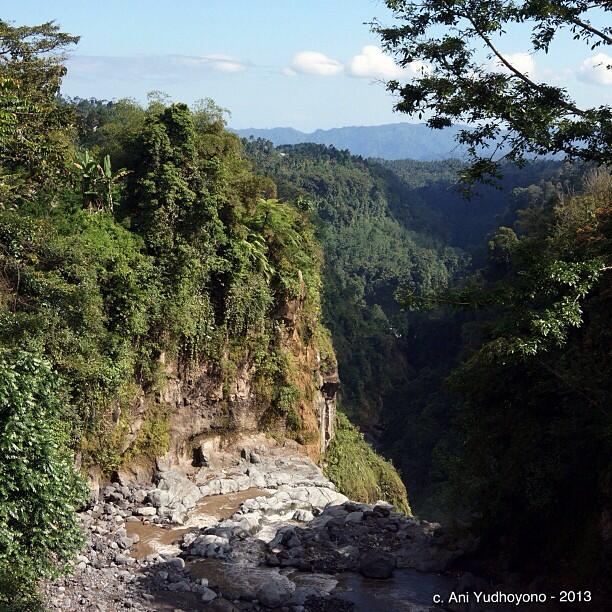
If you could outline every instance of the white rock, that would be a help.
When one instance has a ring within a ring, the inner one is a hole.
[[[202,497],[204,497],[212,495],[212,493],[211,489],[209,485],[204,485],[199,487],[199,490]]]
[[[155,507],[149,506],[144,506],[146,507],[142,507],[135,510],[135,514],[137,514],[141,516],[154,516],[157,514],[157,510]]]
[[[251,533],[258,529],[261,521],[261,516],[259,512],[253,512],[245,515],[243,519],[239,521],[240,526],[246,531],[251,532]]]
[[[237,487],[238,490],[241,491],[247,490],[251,485],[251,481],[250,477],[246,475],[242,475],[236,479]]]
[[[238,491],[238,484],[236,480],[230,479],[220,479],[220,494],[226,494]]]
[[[298,521],[305,522],[309,522],[313,520],[314,516],[310,510],[299,509],[295,511],[293,518]]]

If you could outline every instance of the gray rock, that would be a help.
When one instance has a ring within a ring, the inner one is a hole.
[[[247,514],[244,518],[239,521],[240,526],[246,531],[253,532],[258,529],[261,521],[261,516],[259,512],[254,512]]]
[[[305,522],[309,522],[313,520],[314,516],[310,510],[299,509],[295,511],[293,518],[298,521]]]
[[[167,559],[166,564],[167,562],[168,566],[176,570],[182,571],[185,567],[185,560],[180,557],[172,557]]]
[[[369,551],[360,558],[359,569],[360,573],[367,578],[382,579],[387,579],[392,576],[396,565],[395,557],[391,554],[383,551]]]
[[[133,540],[127,537],[123,537],[119,539],[118,543],[120,548],[125,549],[130,549],[133,544]]]
[[[201,600],[205,602],[210,602],[216,599],[217,595],[214,591],[206,586],[201,585],[198,590],[201,594]]]
[[[134,563],[135,560],[131,557],[118,553],[116,553],[114,559],[116,564],[119,565],[126,565]]]
[[[170,517],[173,511],[172,509],[166,506],[162,506],[158,508],[157,509],[157,516],[165,518]]]
[[[167,586],[168,590],[173,591],[187,592],[191,591],[191,586],[190,582],[185,580],[174,582]]]
[[[170,505],[172,498],[169,491],[159,489],[155,489],[149,492],[147,496],[149,503],[154,507],[158,508]]]
[[[277,580],[272,580],[265,583],[260,587],[256,594],[257,599],[266,607],[273,608],[284,605],[286,603],[290,600],[295,590],[295,584],[285,578],[285,581]]]
[[[238,484],[236,480],[232,479],[220,479],[220,494],[226,494],[238,491]]]
[[[135,514],[142,516],[154,516],[157,514],[157,510],[155,507],[149,506],[145,506],[135,510]]]
[[[294,607],[298,606],[301,607],[305,604],[306,600],[310,597],[315,597],[317,598],[324,597],[328,594],[319,590],[311,586],[304,586],[306,587],[299,586],[292,595],[289,603]]]
[[[383,517],[388,517],[393,509],[393,506],[383,501],[378,501],[371,511]]]
[[[143,503],[146,498],[147,494],[146,491],[142,490],[143,489],[139,489],[134,492],[133,496],[136,503]]]
[[[196,539],[198,537],[196,533],[192,532],[188,532],[183,536],[182,543],[183,547],[187,548],[187,547],[191,546]]]
[[[237,486],[237,490],[242,491],[246,490],[247,489],[251,486],[251,480],[249,476],[245,475],[240,475],[235,481]]]
[[[174,511],[171,516],[170,518],[171,522],[175,524],[182,525],[184,524],[184,516],[181,512],[175,511]]]
[[[201,495],[199,488],[185,476],[176,470],[169,470],[162,473],[158,484],[158,488],[169,493],[172,504],[179,503],[183,504],[188,509],[194,508]]]

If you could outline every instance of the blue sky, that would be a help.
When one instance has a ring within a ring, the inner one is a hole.
[[[69,95],[110,99],[128,97],[144,100],[148,91],[161,89],[174,99],[191,102],[208,96],[231,111],[230,124],[235,128],[289,126],[304,130],[349,125],[371,125],[412,119],[392,112],[393,100],[379,79],[397,76],[393,62],[379,51],[377,38],[364,23],[376,17],[388,23],[390,14],[381,0],[126,0],[52,0],[22,0],[2,9],[3,19],[30,25],[53,19],[66,31],[81,36],[81,41],[71,55],[63,92]],[[596,53],[575,44],[567,37],[559,41],[549,56],[533,58],[520,32],[511,32],[501,50],[542,80],[564,84],[582,105],[611,103],[612,73],[602,69]]]

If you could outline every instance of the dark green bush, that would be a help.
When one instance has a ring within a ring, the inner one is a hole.
[[[84,543],[74,510],[87,499],[87,488],[75,469],[71,453],[68,447],[68,428],[59,379],[46,360],[30,352],[18,350],[0,350],[0,587],[0,606],[7,606],[21,599],[25,601],[39,579],[57,575]]]

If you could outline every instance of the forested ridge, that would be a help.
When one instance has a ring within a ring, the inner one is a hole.
[[[506,167],[501,185],[478,188],[469,201],[463,197],[456,177],[462,162],[369,161],[323,146],[299,145],[274,148],[266,141],[250,141],[246,149],[259,171],[276,179],[280,197],[299,196],[312,199],[318,235],[324,248],[323,310],[337,351],[343,387],[342,406],[399,468],[417,511],[436,516],[477,519],[484,547],[493,557],[501,552],[507,568],[534,566],[544,559],[556,559],[556,571],[598,571],[604,568],[609,466],[604,457],[609,457],[609,307],[608,300],[609,220],[610,179],[608,172],[551,162],[532,163],[521,169]],[[571,543],[571,523],[581,520],[586,530],[579,543]],[[432,304],[428,299],[436,294],[447,296]],[[590,297],[578,307],[579,298]]]
[[[83,472],[94,465],[108,476],[134,459],[159,459],[170,447],[169,413],[162,400],[170,362],[186,377],[203,364],[218,378],[223,411],[238,374],[247,363],[257,402],[258,427],[276,440],[289,440],[316,454],[320,426],[309,412],[320,376],[340,377],[340,411],[336,435],[321,460],[329,477],[355,500],[373,502],[382,496],[402,511],[445,521],[451,531],[471,534],[474,545],[470,562],[482,573],[548,581],[572,578],[603,591],[610,576],[612,481],[611,353],[612,183],[609,169],[586,156],[571,162],[525,160],[518,149],[510,163],[365,159],[321,144],[275,146],[264,139],[241,140],[226,128],[226,112],[209,99],[189,106],[153,92],[146,103],[62,98],[59,91],[65,68],[59,52],[77,40],[52,24],[20,29],[0,21],[4,57],[0,79],[0,604],[10,609],[37,609],[36,582],[62,573],[84,544],[74,511],[88,502]],[[136,402],[155,398],[132,438]],[[229,410],[220,433],[232,435]],[[469,184],[484,174],[494,178],[487,184]],[[591,128],[604,113],[585,118]],[[560,138],[570,138],[563,123]]]
[[[293,145],[303,143],[311,143],[332,146],[340,150],[347,150],[355,155],[393,160],[401,160],[407,158],[418,160],[444,160],[448,157],[462,157],[467,153],[466,148],[458,144],[455,139],[459,129],[455,126],[439,132],[433,132],[423,123],[391,123],[377,126],[349,126],[305,133],[291,128],[282,128],[260,129],[251,128],[236,130],[237,134],[243,138],[258,138],[271,141],[275,145]]]

